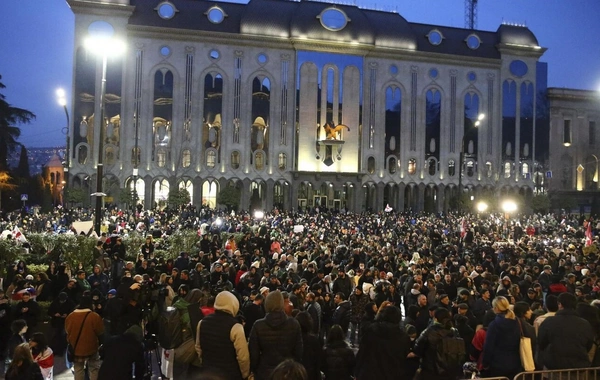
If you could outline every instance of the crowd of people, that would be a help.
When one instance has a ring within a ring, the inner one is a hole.
[[[599,224],[579,216],[551,214],[507,217],[501,214],[471,215],[382,212],[355,214],[317,210],[266,213],[259,219],[250,214],[187,208],[182,211],[132,212],[106,209],[103,236],[99,237],[93,262],[83,263],[75,271],[62,261],[50,262],[46,272],[29,273],[25,260],[8,269],[0,299],[0,362],[7,379],[51,379],[54,357],[67,355],[76,379],[121,379],[142,378],[158,371],[163,378],[188,379],[364,379],[461,379],[471,375],[512,377],[526,369],[520,354],[521,337],[529,337],[535,370],[600,367],[600,285],[597,248]],[[173,260],[155,256],[155,239],[167,240],[177,229],[195,229],[198,233],[196,247]],[[46,233],[68,233],[73,222],[85,220],[86,210],[60,212],[33,217]],[[28,231],[32,216],[16,214],[5,216],[4,227]],[[123,238],[136,232],[147,237],[142,247],[125,245]],[[51,334],[41,328],[45,317],[50,318]],[[52,301],[43,316],[38,301]]]

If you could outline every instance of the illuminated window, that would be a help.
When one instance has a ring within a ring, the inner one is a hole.
[[[437,168],[437,164],[435,159],[434,158],[430,158],[428,161],[428,174],[432,176],[436,174]]]
[[[375,171],[375,161],[374,157],[369,157],[367,161],[367,171],[371,174],[373,174]]]
[[[264,168],[264,156],[263,152],[257,152],[255,155],[255,168],[258,170],[263,170]]]
[[[415,174],[417,169],[416,166],[417,166],[416,159],[412,158],[408,161],[408,174],[413,175]]]
[[[492,163],[488,161],[487,163],[486,161],[486,177],[491,178],[493,173],[492,170]]]
[[[188,149],[187,149],[183,151],[182,156],[182,166],[185,168],[189,167],[191,164],[191,151]]]
[[[157,152],[157,163],[158,167],[164,167],[166,164],[166,152],[162,149]]]
[[[563,145],[567,147],[571,145],[572,141],[572,135],[571,120],[564,120],[563,127]]]
[[[216,164],[216,152],[213,150],[209,150],[207,153],[207,155],[206,164],[208,168],[214,168]]]
[[[511,166],[512,166],[510,162],[505,162],[504,167],[504,178],[510,178],[511,174]]]
[[[470,160],[466,162],[466,173],[468,177],[473,177],[473,176],[475,172],[475,165],[474,161]]]
[[[395,157],[391,157],[389,160],[388,166],[388,170],[390,174],[395,174],[397,170],[397,161]]]

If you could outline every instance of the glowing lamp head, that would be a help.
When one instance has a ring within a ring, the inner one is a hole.
[[[264,212],[260,210],[256,210],[254,213],[254,215],[255,219],[260,220],[264,218]]]
[[[487,203],[481,201],[477,203],[476,208],[477,206],[477,211],[481,213],[485,212],[488,208],[488,207]]]
[[[501,206],[503,211],[506,213],[512,213],[516,211],[517,210],[517,206],[515,202],[511,200],[505,200],[502,204]]]

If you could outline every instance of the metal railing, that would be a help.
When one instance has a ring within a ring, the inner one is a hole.
[[[594,367],[592,368],[564,369],[560,370],[545,370],[530,372],[523,372],[518,374],[513,380],[593,380],[600,379],[600,367]]]

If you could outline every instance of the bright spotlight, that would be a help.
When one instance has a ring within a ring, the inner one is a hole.
[[[217,218],[215,221],[215,223],[217,226],[221,226],[222,224],[222,220],[221,218]]]
[[[486,114],[482,113],[478,115],[478,121],[483,121],[481,120],[485,119],[485,115]]]
[[[502,204],[501,206],[503,211],[506,213],[512,213],[516,211],[517,209],[517,205],[514,201],[510,200],[505,200]]]
[[[487,203],[486,203],[482,201],[478,202],[476,206],[478,211],[478,212],[482,213],[486,211],[488,208],[488,207]]]
[[[255,219],[259,220],[263,219],[264,215],[264,212],[260,210],[256,210],[254,213],[254,215]]]

